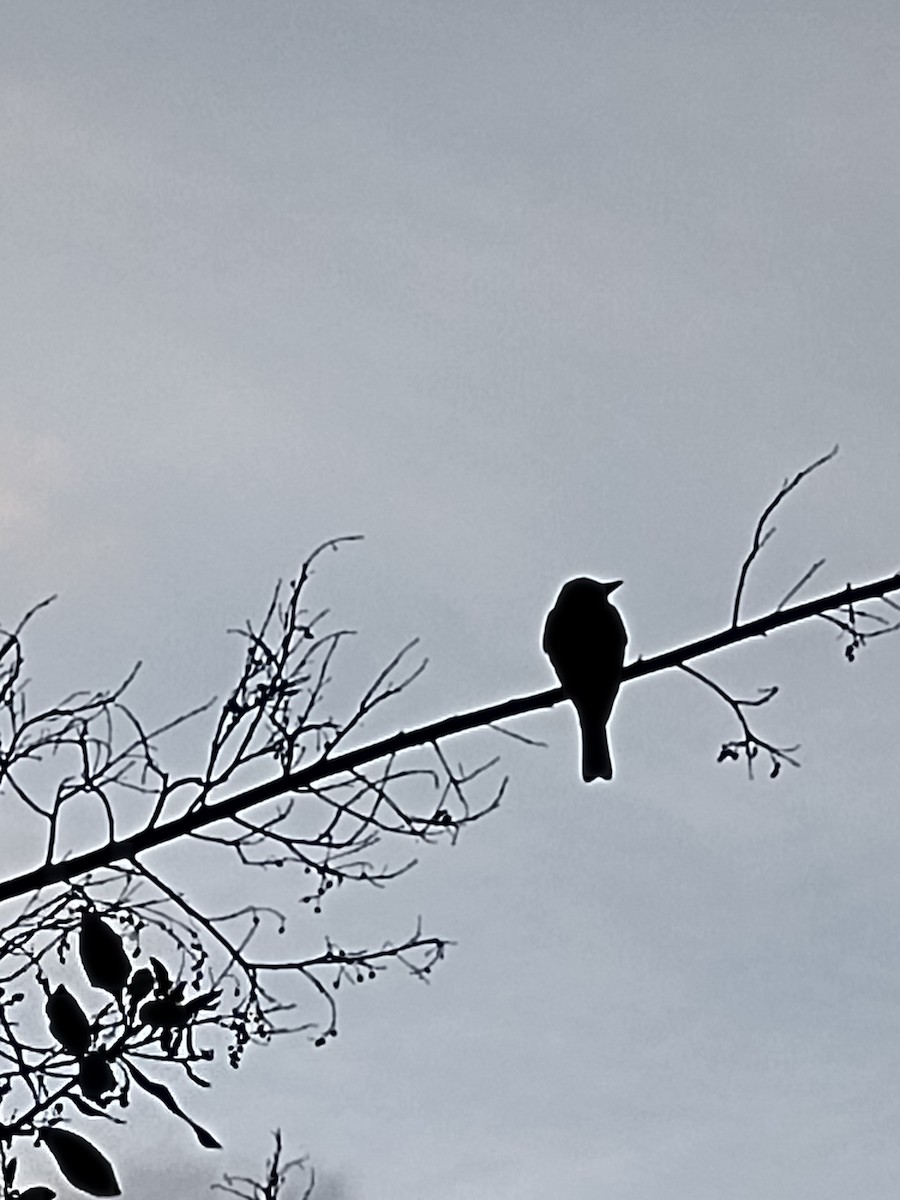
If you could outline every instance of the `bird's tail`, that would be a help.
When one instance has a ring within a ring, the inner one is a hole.
[[[594,714],[579,714],[582,738],[582,773],[585,783],[597,779],[611,780],[613,772],[605,723]]]

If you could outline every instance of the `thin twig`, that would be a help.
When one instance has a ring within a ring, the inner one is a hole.
[[[756,528],[751,548],[741,568],[732,611],[732,628],[737,628],[740,605],[749,569],[754,560],[770,537],[775,533],[775,528],[764,529],[767,520],[782,501],[807,477],[815,470],[829,461],[838,453],[839,448],[837,443],[830,452],[798,472],[791,480],[785,480],[780,490],[762,513]]]

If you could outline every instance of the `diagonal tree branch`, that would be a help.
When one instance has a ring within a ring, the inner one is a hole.
[[[329,748],[310,766],[288,773],[217,802],[194,807],[180,817],[147,828],[125,838],[113,840],[96,849],[24,873],[0,884],[0,902],[32,893],[44,887],[70,880],[121,861],[134,861],[137,855],[287,793],[304,791],[320,781],[344,774],[414,747],[436,745],[442,739],[528,713],[554,706],[565,699],[560,686],[448,717],[332,757]],[[855,604],[900,591],[900,572],[856,587],[850,586],[802,604],[785,608],[646,659],[639,658],[624,668],[623,682],[672,668],[699,657],[837,609],[848,608],[852,621]]]

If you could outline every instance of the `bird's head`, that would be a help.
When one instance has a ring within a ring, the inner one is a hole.
[[[564,587],[578,594],[586,596],[600,594],[605,597],[622,585],[623,581],[619,580],[604,582],[588,577],[581,577],[570,581]]]

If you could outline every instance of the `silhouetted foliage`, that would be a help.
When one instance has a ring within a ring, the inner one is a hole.
[[[156,742],[166,732],[211,709],[209,704],[148,732],[122,698],[135,672],[112,692],[78,693],[34,715],[27,710],[22,634],[40,604],[10,634],[0,635],[0,790],[44,835],[43,866],[0,884],[0,899],[23,904],[0,931],[0,1097],[8,1113],[0,1131],[0,1161],[8,1165],[15,1139],[37,1136],[72,1185],[87,1191],[113,1185],[97,1170],[103,1150],[92,1141],[61,1139],[59,1123],[84,1115],[122,1122],[112,1111],[128,1107],[135,1086],[190,1126],[202,1147],[218,1148],[219,1140],[190,1117],[171,1087],[153,1077],[152,1062],[175,1064],[195,1086],[210,1086],[202,1071],[222,1050],[235,1068],[250,1043],[301,1030],[320,1046],[337,1033],[336,993],[342,985],[373,979],[395,962],[423,980],[444,955],[446,940],[424,935],[418,924],[410,936],[369,949],[349,949],[327,934],[319,953],[268,958],[253,953],[254,940],[265,927],[285,937],[294,921],[277,909],[248,900],[223,913],[208,912],[141,858],[146,849],[189,838],[249,871],[292,867],[302,880],[298,911],[320,913],[332,889],[352,883],[382,887],[416,861],[375,862],[382,843],[454,841],[462,828],[495,808],[503,783],[477,804],[467,794],[490,763],[471,772],[451,767],[438,744],[424,751],[425,761],[397,767],[394,756],[348,768],[338,753],[373,710],[405,689],[425,666],[405,667],[413,642],[392,659],[344,720],[321,712],[338,653],[351,631],[325,628],[328,610],[308,611],[302,604],[316,558],[341,540],[320,547],[286,588],[279,584],[261,624],[237,631],[245,645],[243,671],[214,716],[205,762],[197,773],[175,779],[161,765]],[[107,820],[107,843],[95,851],[62,840],[84,826],[68,818],[99,802]],[[293,980],[310,985],[325,1007],[325,1022],[289,1022],[298,997],[279,993]],[[59,767],[56,788],[35,790],[30,767],[44,755]],[[34,989],[44,996],[46,1023],[33,1030]],[[314,763],[321,780],[307,785],[296,778],[307,762]],[[278,774],[269,784],[255,782],[272,762]],[[138,834],[119,830],[143,811]],[[10,1174],[3,1195],[18,1194]]]
[[[407,667],[412,641],[387,664],[349,713],[338,719],[323,703],[349,630],[327,626],[328,610],[306,608],[310,579],[320,554],[350,539],[336,539],[314,551],[288,586],[278,585],[262,622],[236,631],[244,643],[243,670],[220,706],[210,703],[147,731],[123,699],[135,671],[112,692],[76,693],[33,715],[27,705],[22,634],[40,604],[9,634],[0,633],[0,794],[20,822],[30,821],[41,865],[0,883],[0,902],[22,905],[0,929],[0,1163],[5,1200],[46,1200],[55,1193],[40,1185],[17,1191],[14,1143],[37,1138],[72,1186],[93,1195],[118,1195],[116,1176],[99,1146],[62,1126],[83,1116],[121,1123],[135,1086],[191,1128],[201,1147],[216,1148],[219,1140],[190,1117],[170,1086],[153,1077],[156,1062],[199,1087],[211,1086],[203,1072],[224,1052],[235,1069],[249,1044],[300,1031],[319,1047],[338,1034],[336,996],[342,986],[370,981],[396,963],[423,981],[445,954],[447,939],[424,935],[419,922],[410,936],[372,948],[349,949],[327,933],[318,953],[265,956],[255,949],[261,932],[291,941],[294,923],[282,910],[253,902],[251,873],[289,868],[301,882],[300,912],[320,914],[334,890],[347,885],[384,886],[415,864],[413,857],[391,862],[390,847],[455,842],[461,831],[499,805],[507,780],[490,780],[496,757],[471,768],[451,763],[445,746],[452,736],[486,726],[530,744],[535,742],[495,722],[556,705],[575,693],[557,687],[404,731],[372,744],[352,744],[371,712],[409,688],[426,664]],[[624,666],[621,684],[676,666],[723,698],[740,724],[740,736],[721,745],[719,761],[768,757],[774,777],[797,749],[766,742],[750,729],[746,711],[768,703],[778,690],[769,686],[753,700],[738,700],[688,661],[814,616],[838,627],[850,662],[871,638],[898,628],[898,622],[860,606],[876,597],[897,613],[888,593],[900,590],[899,574],[786,608],[822,565],[815,562],[768,615],[740,624],[739,611],[749,569],[772,532],[766,522],[783,499],[829,454],[786,483],[762,516],[740,574],[730,627],[699,641]],[[213,912],[185,887],[145,861],[149,850],[174,843],[202,843],[242,897],[228,912]],[[205,758],[191,774],[174,777],[164,766],[156,743],[165,733],[204,713],[211,722]],[[309,986],[324,1008],[324,1020],[290,1023],[300,998],[290,989],[297,983]],[[87,827],[78,817],[100,810],[106,827],[106,842],[88,849],[67,839]],[[283,1174],[279,1134],[268,1187]],[[57,770],[55,783],[35,782],[35,765]],[[615,688],[600,697],[605,721]]]
[[[48,1125],[41,1128],[39,1136],[42,1143],[46,1145],[66,1179],[76,1188],[94,1196],[105,1197],[121,1195],[121,1191],[110,1163],[89,1141],[69,1130]]]
[[[85,908],[81,913],[80,958],[86,974],[92,986],[109,992],[116,997],[120,997],[131,972],[131,964],[123,946],[122,938],[93,909]]]
[[[80,1005],[64,985],[60,984],[49,998],[45,1007],[51,1033],[65,1050],[77,1056],[83,1056],[87,1051],[91,1038],[90,1024]]]

